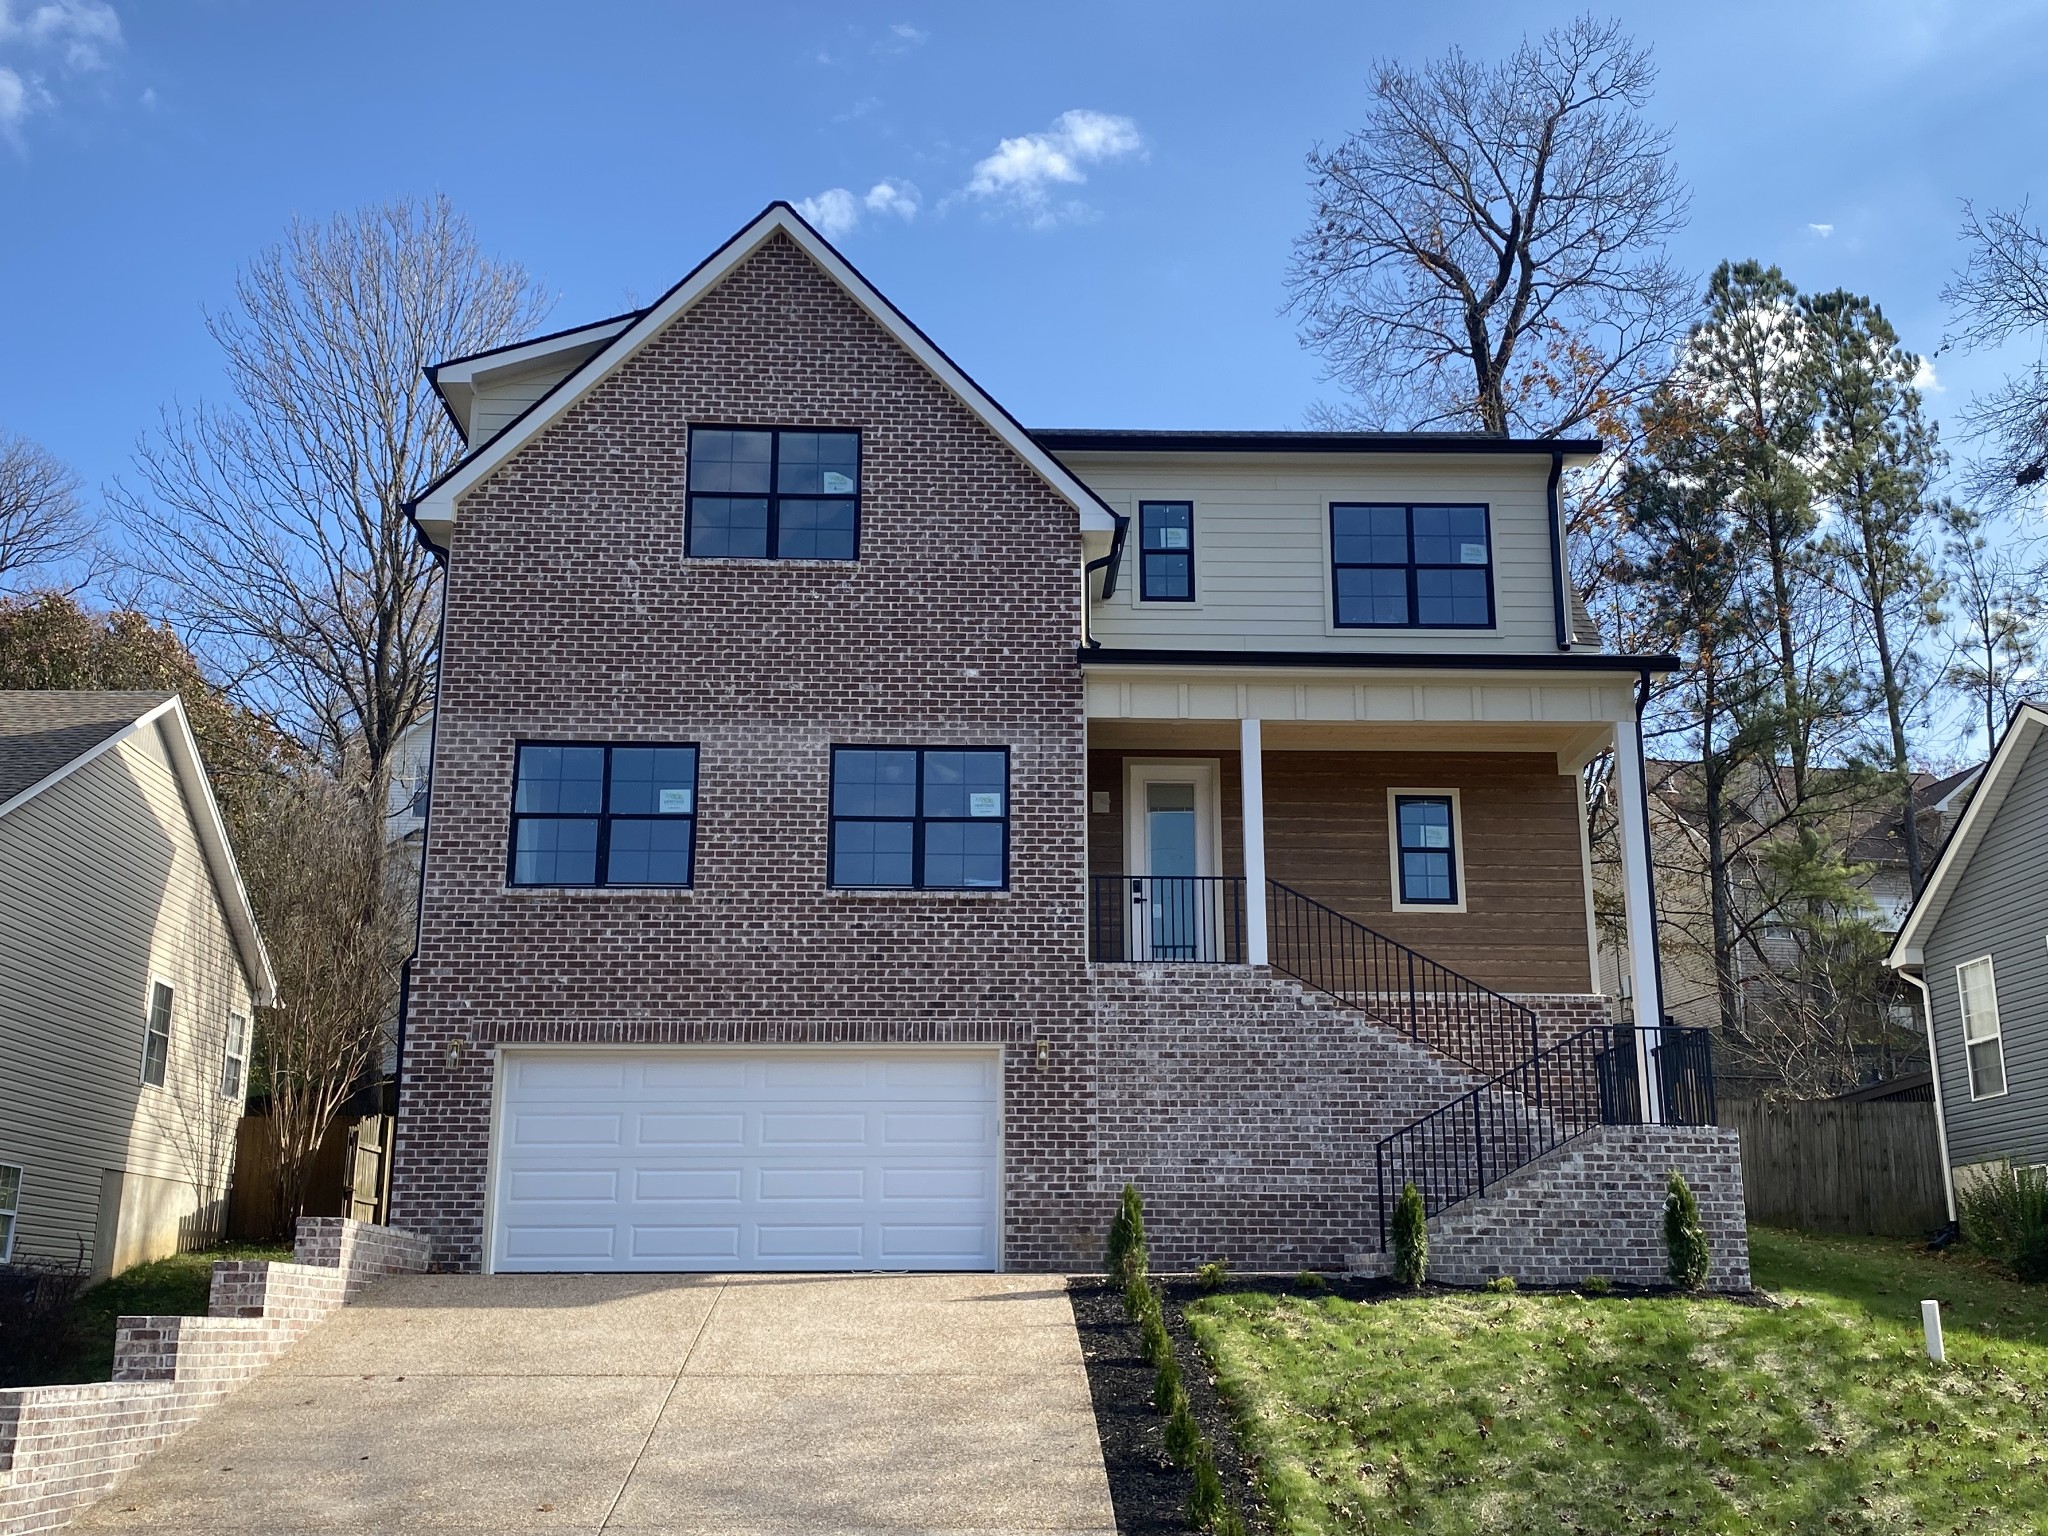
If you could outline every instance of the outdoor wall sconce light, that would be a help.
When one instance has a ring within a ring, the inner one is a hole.
[[[460,1067],[463,1055],[464,1041],[459,1037],[449,1039],[445,1053],[445,1062],[448,1069],[452,1071]]]
[[[1050,1053],[1050,1040],[1045,1038],[1040,1038],[1037,1042],[1037,1065],[1042,1069],[1048,1066]]]

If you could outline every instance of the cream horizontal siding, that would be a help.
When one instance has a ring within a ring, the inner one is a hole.
[[[249,990],[180,786],[154,729],[109,752],[0,820],[0,1052],[8,1088],[0,1118],[0,1160],[25,1167],[15,1256],[66,1260],[95,1241],[103,1170],[115,1169],[192,1188],[224,1179],[239,1108],[218,1094],[227,1014],[249,1012]],[[140,1084],[145,1017],[152,978],[169,980],[175,989],[169,1075],[162,1089]]]
[[[1169,457],[1075,452],[1062,457],[1115,511],[1134,518],[1117,597],[1091,604],[1092,635],[1105,646],[1205,649],[1286,649],[1374,652],[1555,653],[1556,630],[1547,491],[1548,462],[1540,459],[1493,460],[1460,456],[1190,455]],[[1328,525],[1331,502],[1485,504],[1489,509],[1496,621],[1492,630],[1341,630],[1334,625]],[[1137,508],[1143,500],[1185,500],[1193,503],[1197,601],[1192,604],[1140,602]]]
[[[485,375],[476,380],[470,418],[469,443],[473,448],[495,435],[562,380],[585,355],[579,353],[571,357],[558,357],[530,369]]]

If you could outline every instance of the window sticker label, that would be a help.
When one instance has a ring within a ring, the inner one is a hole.
[[[663,788],[659,794],[659,813],[664,815],[679,814],[690,814],[693,810],[694,791],[691,787]]]
[[[1467,564],[1486,564],[1486,546],[1482,543],[1465,542],[1461,544],[1461,562]]]
[[[1158,530],[1161,548],[1173,550],[1186,549],[1189,543],[1189,529],[1177,527],[1167,527]]]
[[[837,471],[826,470],[822,474],[822,491],[828,494],[851,494],[855,489],[852,477]]]
[[[1426,848],[1448,848],[1450,844],[1449,828],[1441,825],[1426,825],[1421,830],[1421,845]]]
[[[998,792],[974,792],[969,795],[969,814],[974,817],[999,817],[1002,813],[1002,794]]]

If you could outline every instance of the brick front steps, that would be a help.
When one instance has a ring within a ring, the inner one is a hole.
[[[1504,1274],[1531,1285],[1577,1285],[1594,1273],[1622,1285],[1657,1286],[1668,1283],[1662,1221],[1667,1174],[1676,1167],[1695,1193],[1712,1254],[1709,1289],[1739,1291],[1751,1288],[1738,1133],[1726,1128],[1622,1125],[1595,1128],[1498,1181],[1482,1196],[1462,1202],[1430,1220],[1428,1278],[1445,1284],[1479,1284]],[[1385,1274],[1387,1255],[1373,1252],[1354,1255],[1350,1268],[1357,1273]]]
[[[119,1320],[112,1382],[0,1390],[0,1536],[19,1536],[55,1530],[108,1492],[119,1478],[290,1347],[305,1332],[382,1275],[425,1270],[429,1245],[409,1233],[338,1218],[302,1218],[297,1227],[295,1263],[229,1261],[215,1264],[207,1317],[124,1317]]]

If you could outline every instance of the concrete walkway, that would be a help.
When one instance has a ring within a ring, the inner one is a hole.
[[[323,1532],[573,1532],[768,1533],[1087,1532],[1113,1536],[1115,1525],[1072,1313],[1058,1277],[1022,1276],[420,1276],[386,1279],[136,1472],[76,1523],[79,1530]]]

